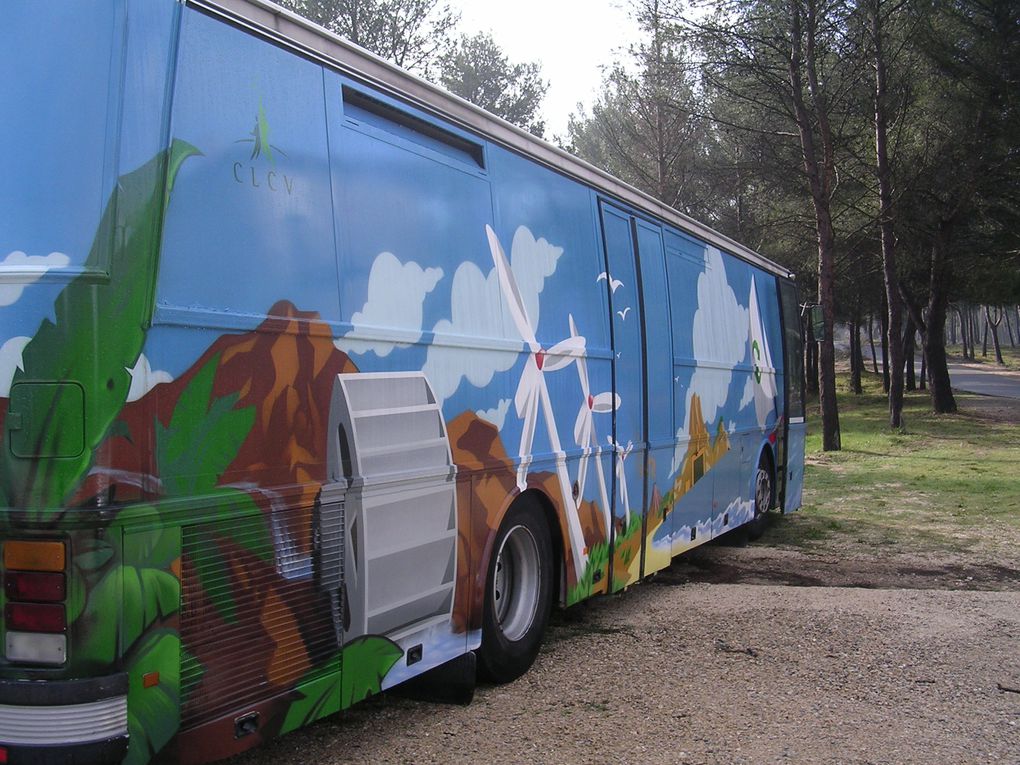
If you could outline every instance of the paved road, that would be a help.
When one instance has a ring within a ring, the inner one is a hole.
[[[949,363],[948,366],[953,388],[962,391],[999,397],[1020,398],[1020,373],[1005,371],[993,367],[956,363]],[[863,350],[867,364],[871,363],[870,349],[866,347]],[[921,366],[919,360],[915,364],[915,372],[919,377]]]
[[[956,364],[950,363],[949,370],[952,383],[954,389],[981,394],[1001,397],[1020,398],[1020,375],[992,369],[976,368],[970,365]]]

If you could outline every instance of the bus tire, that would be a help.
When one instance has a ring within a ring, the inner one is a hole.
[[[753,541],[761,537],[764,533],[769,523],[774,491],[773,487],[774,481],[770,462],[765,454],[761,455],[755,474],[754,487],[754,518],[747,524],[748,538]]]
[[[482,642],[478,652],[479,673],[483,678],[496,683],[506,683],[518,678],[529,669],[537,655],[550,614],[553,582],[553,557],[549,532],[544,515],[534,502],[520,498],[511,507],[497,533],[487,573],[482,630]]]

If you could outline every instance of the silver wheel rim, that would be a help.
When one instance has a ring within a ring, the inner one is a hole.
[[[769,477],[767,472],[764,468],[760,467],[756,471],[755,492],[755,515],[757,516],[767,511],[771,494]]]
[[[497,552],[491,595],[497,624],[507,640],[516,641],[522,638],[532,625],[538,606],[541,569],[537,544],[530,530],[523,526],[518,525],[509,530]]]

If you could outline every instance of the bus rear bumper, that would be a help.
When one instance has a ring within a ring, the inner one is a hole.
[[[83,765],[120,762],[126,754],[128,742],[127,713],[127,674],[121,674],[108,677],[67,681],[0,681],[0,761],[13,765],[21,763]]]

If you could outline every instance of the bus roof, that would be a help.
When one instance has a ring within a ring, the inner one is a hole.
[[[414,106],[491,140],[631,205],[781,277],[793,278],[792,272],[732,239],[697,221],[602,170],[457,96],[404,70],[316,24],[267,0],[188,0],[189,4],[265,35],[285,46],[410,103]]]

